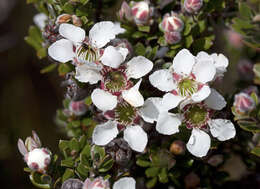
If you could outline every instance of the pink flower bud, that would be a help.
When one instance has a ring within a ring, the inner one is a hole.
[[[159,28],[165,32],[179,32],[183,30],[184,25],[183,21],[179,18],[177,14],[172,12],[171,15],[169,13],[165,14],[161,23],[159,27],[161,27]]]
[[[97,177],[99,178],[95,178],[92,182],[89,178],[85,180],[84,184],[82,189],[109,189],[109,181],[107,180],[105,180],[101,177]]]
[[[87,109],[87,107],[85,103],[83,102],[85,101],[71,101],[69,105],[69,110],[74,114],[77,116],[80,116],[86,113]]]
[[[198,12],[198,10],[202,7],[203,3],[203,0],[185,0],[184,3],[184,9],[189,13],[193,13]]]
[[[71,21],[72,16],[69,14],[62,14],[58,16],[56,20],[56,24],[58,24],[67,23]]]
[[[125,18],[127,20],[131,20],[132,18],[131,7],[124,1],[121,6],[119,13],[119,17],[121,21],[122,20]]]
[[[224,159],[223,155],[219,154],[215,155],[214,155],[209,158],[207,162],[209,162],[207,163],[215,167],[219,166],[222,162],[223,164]]]
[[[176,43],[180,42],[181,38],[181,36],[180,32],[165,32],[164,38],[165,36],[165,41],[169,44],[178,44]]]
[[[237,68],[242,80],[252,80],[254,76],[253,68],[253,64],[248,60],[242,59],[244,60],[240,60],[238,63]]]
[[[229,31],[225,32],[227,35],[227,39],[232,46],[236,48],[241,48],[243,45],[242,40],[242,36],[236,32],[232,30],[227,30]]]
[[[25,160],[29,168],[35,171],[42,172],[40,173],[45,173],[51,161],[51,154],[47,149],[43,148],[37,148],[31,151],[25,156]]]
[[[245,93],[241,92],[241,93],[235,95],[235,100],[233,105],[235,109],[236,112],[242,114],[248,113],[252,111],[256,106],[255,102],[252,97]]]
[[[148,22],[150,16],[150,12],[149,3],[145,1],[141,1],[139,2],[133,2],[131,10],[132,15],[136,24],[144,24]]]

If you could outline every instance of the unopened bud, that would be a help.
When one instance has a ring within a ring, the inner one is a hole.
[[[184,179],[185,187],[187,189],[193,189],[199,186],[200,184],[200,179],[197,174],[196,174],[193,172],[191,172],[191,173],[187,175]]]
[[[245,93],[241,92],[241,93],[235,95],[235,100],[233,105],[235,109],[236,112],[240,114],[245,114],[251,112],[256,106],[255,102],[252,97]]]
[[[163,19],[160,25],[159,24],[160,29],[164,31],[165,32],[179,32],[183,30],[184,24],[182,20],[180,19],[176,13],[172,12],[171,14],[168,13],[164,15]]]
[[[237,48],[241,48],[243,45],[242,40],[242,36],[238,33],[234,31],[230,30],[226,31],[228,32],[224,32],[227,34],[227,39],[230,44],[234,47]]]
[[[69,179],[65,181],[62,185],[61,189],[82,189],[83,185],[83,182],[81,180],[77,179]]]
[[[87,109],[87,107],[85,103],[83,102],[85,101],[71,101],[69,105],[69,109],[74,115],[79,116],[80,116],[86,113]]]
[[[31,151],[25,156],[25,160],[29,168],[33,170],[38,172],[45,173],[51,161],[51,154],[47,149],[43,148],[38,148]]]
[[[242,59],[244,60],[240,60],[237,65],[237,68],[242,80],[252,80],[254,76],[253,68],[253,64],[248,60]]]
[[[133,5],[131,11],[133,17],[137,25],[138,24],[144,24],[148,22],[150,16],[150,12],[149,3],[145,1],[141,1],[139,2],[133,2]]]
[[[130,20],[132,19],[131,7],[124,1],[121,6],[119,13],[119,17],[122,21],[125,17],[125,19]]]
[[[185,0],[184,3],[184,8],[187,12],[192,13],[198,12],[200,8],[201,8],[203,4],[203,0]]]
[[[101,177],[97,177],[99,178],[95,178],[92,182],[88,177],[85,181],[82,189],[109,189],[109,181],[107,180],[105,180]]]
[[[70,22],[72,17],[70,14],[64,14],[60,15],[57,17],[56,24],[60,24]]]
[[[165,32],[164,37],[165,37],[165,41],[169,44],[176,44],[181,41],[181,36],[180,32]]]
[[[182,155],[184,154],[186,149],[185,147],[185,143],[183,141],[177,140],[173,142],[170,147],[170,152],[175,155]]]
[[[72,23],[76,26],[81,27],[82,25],[82,20],[78,17],[76,15],[72,15]]]

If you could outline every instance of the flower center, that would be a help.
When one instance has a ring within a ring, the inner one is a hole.
[[[98,49],[95,49],[89,45],[85,43],[84,42],[81,46],[76,49],[76,53],[78,58],[83,61],[92,62],[93,62],[97,61],[100,55],[100,54]]]
[[[118,92],[119,92],[123,89],[124,89],[127,84],[127,83],[124,73],[123,73],[120,71],[110,71],[112,72],[108,72],[105,78],[104,85],[107,90],[113,93]]]
[[[187,124],[187,127],[191,128],[195,127],[200,128],[205,126],[206,125],[209,118],[209,113],[210,113],[203,105],[199,104],[195,104],[191,105],[187,105],[184,109],[185,111],[184,115],[186,124]]]
[[[137,112],[135,108],[129,104],[125,102],[121,102],[123,103],[119,103],[115,109],[115,118],[120,124],[127,125],[132,124],[135,119],[137,116],[136,114]]]
[[[193,80],[188,78],[186,78],[182,80],[178,83],[178,86],[179,92],[181,96],[190,96],[196,92],[198,88],[197,89],[196,81]]]

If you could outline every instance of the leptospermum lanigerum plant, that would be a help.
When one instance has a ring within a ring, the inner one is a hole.
[[[38,188],[69,189],[130,189],[165,188],[171,189],[220,188],[225,187],[232,175],[227,166],[238,153],[244,154],[245,161],[249,161],[245,154],[250,152],[259,157],[259,117],[258,90],[256,86],[248,87],[256,74],[255,84],[259,84],[259,65],[237,67],[240,74],[253,74],[243,77],[248,78],[242,89],[234,94],[225,89],[234,84],[225,79],[236,60],[230,56],[225,55],[229,50],[225,45],[224,36],[218,32],[222,28],[228,35],[235,34],[240,37],[234,44],[234,37],[229,44],[234,46],[240,42],[238,50],[251,48],[251,52],[259,51],[252,32],[243,29],[238,23],[251,24],[247,29],[259,29],[255,23],[259,22],[257,10],[251,9],[247,3],[237,0],[230,2],[222,0],[186,0],[182,1],[162,0],[127,1],[62,0],[30,0],[26,2],[34,4],[39,12],[34,18],[35,26],[31,26],[26,41],[36,49],[39,58],[49,57],[49,65],[41,70],[41,74],[57,70],[58,75],[63,78],[62,86],[66,91],[63,107],[57,111],[56,122],[67,134],[68,140],[61,139],[59,143],[60,154],[43,147],[38,136],[33,130],[33,135],[24,141],[18,139],[18,148],[27,166],[24,170],[29,173],[31,182]],[[249,136],[247,132],[252,132],[255,136]]]

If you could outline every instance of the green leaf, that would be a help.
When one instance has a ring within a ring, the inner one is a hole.
[[[33,185],[39,188],[46,189],[50,189],[50,185],[48,184],[41,183],[41,179],[39,173],[33,172],[35,173],[32,173],[29,177]]]
[[[74,14],[74,6],[69,2],[65,3],[65,4],[62,8],[66,13],[70,14]]]
[[[47,56],[47,52],[46,48],[43,47],[43,48],[38,49],[37,51],[37,55],[39,59],[41,59]]]
[[[84,179],[88,177],[89,169],[89,168],[85,166],[81,163],[80,163],[76,169],[76,171],[79,175],[80,177]]]
[[[99,160],[103,159],[105,156],[105,148],[103,147],[98,146],[94,146],[93,149],[93,153],[94,157],[93,155],[92,159],[96,159],[97,158]]]
[[[158,176],[159,177],[159,181],[162,183],[167,183],[169,181],[168,178],[167,173],[168,175],[167,168],[162,168]]]
[[[74,162],[72,159],[66,159],[61,161],[61,165],[62,167],[66,167],[73,168],[75,163]]]
[[[144,36],[145,34],[139,31],[137,31],[133,33],[132,36],[134,38],[140,38]]]
[[[73,70],[71,68],[68,64],[62,63],[60,65],[59,63],[58,71],[60,76],[63,76],[69,72]]]
[[[187,36],[191,31],[191,27],[192,29],[191,24],[187,23],[186,22],[185,27],[183,33],[184,36]]]
[[[88,144],[87,143],[81,152],[81,154],[88,156],[86,157],[91,157],[91,146]]]
[[[109,160],[103,162],[100,166],[98,170],[100,171],[98,172],[107,172],[108,171],[113,167],[114,161],[113,159],[109,159]]]
[[[137,55],[144,56],[145,56],[146,50],[146,49],[142,43],[138,42],[135,46],[134,50],[135,48],[135,52]]]
[[[150,31],[150,26],[138,26],[138,30],[142,32],[146,32],[149,33]]]
[[[43,74],[53,71],[57,66],[57,64],[51,64],[46,67],[40,70],[40,73]]]
[[[151,179],[146,183],[146,187],[148,188],[152,188],[156,185],[157,181],[157,177],[155,177]]]
[[[255,76],[260,78],[260,63],[256,63],[258,64],[254,64],[253,70],[255,75]]]
[[[255,133],[259,133],[260,131],[260,125],[257,123],[253,121],[248,121],[240,120],[242,121],[238,121],[239,126],[243,129],[250,132]]]
[[[185,40],[185,46],[188,48],[192,45],[193,41],[194,41],[192,35],[190,35],[186,37]]]
[[[70,147],[70,142],[65,140],[60,140],[59,143],[59,148],[61,151],[65,150]]]
[[[252,14],[251,8],[244,2],[240,2],[239,5],[239,11],[242,18],[249,20],[251,20]]]
[[[151,162],[144,160],[139,159],[136,161],[137,162],[135,163],[141,167],[149,167],[151,164]]]
[[[253,154],[259,157],[260,157],[260,147],[256,147],[252,149],[251,152]]]
[[[80,2],[84,5],[85,5],[90,1],[88,0],[80,0]]]
[[[81,151],[80,150],[80,146],[78,141],[74,138],[70,141],[70,148],[73,152],[73,150],[77,152]]]
[[[84,103],[89,106],[93,103],[92,102],[91,96],[87,96],[89,97],[86,97],[84,102],[86,102]]]
[[[148,178],[155,177],[158,175],[160,168],[158,167],[153,167],[146,169],[145,173]]]
[[[62,177],[62,182],[63,182],[69,179],[70,178],[74,178],[74,171],[71,169],[67,168],[65,171],[65,172]]]

